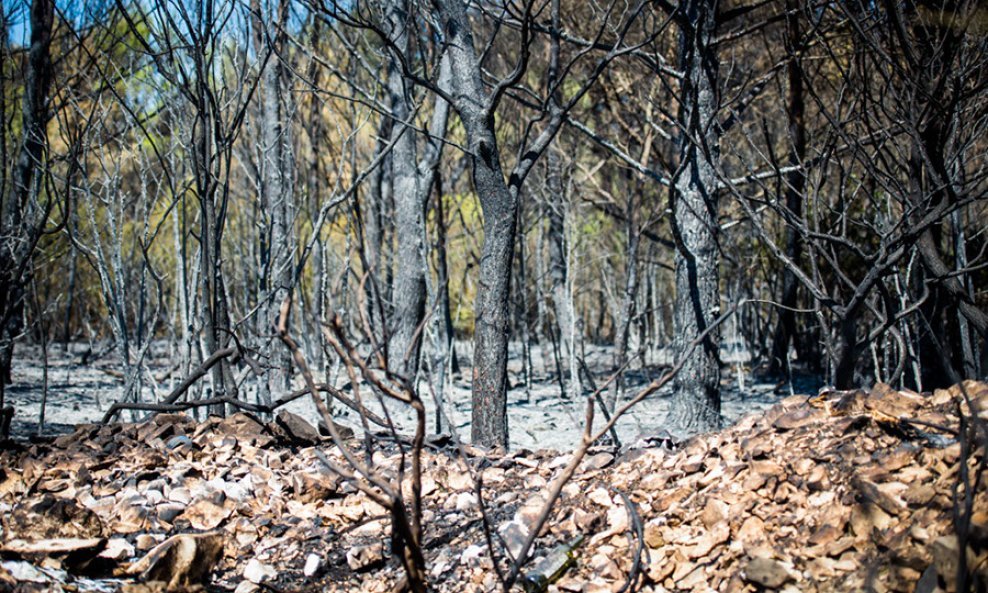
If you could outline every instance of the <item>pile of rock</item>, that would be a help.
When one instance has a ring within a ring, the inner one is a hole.
[[[954,591],[965,581],[984,584],[988,578],[988,494],[984,480],[988,386],[971,382],[927,396],[888,388],[793,397],[726,430],[694,438],[675,451],[660,447],[591,454],[564,490],[523,573],[532,588],[589,593],[624,590],[629,582],[642,591]],[[185,415],[160,415],[148,423],[84,427],[48,445],[0,453],[0,555],[0,589],[83,590],[96,581],[101,589],[132,587],[135,579],[188,590],[203,581],[241,593],[267,588],[298,590],[389,591],[403,576],[390,548],[390,518],[384,509],[324,465],[321,454],[342,465],[341,452],[301,418],[285,415],[267,423],[245,413],[197,424]],[[550,486],[570,457],[553,451],[519,451],[501,457],[462,447],[425,454],[423,481],[426,571],[437,591],[499,591],[498,572],[505,573],[535,524]],[[356,441],[352,446],[386,478],[395,479],[407,457],[394,442],[369,453]]]
[[[644,452],[631,462],[619,464],[601,480],[601,485],[631,493],[643,526],[642,579],[652,591],[913,591],[956,590],[961,545],[955,528],[958,511],[967,516],[967,579],[988,584],[988,492],[984,480],[988,385],[970,382],[928,396],[878,385],[870,391],[831,392],[812,398],[796,396],[785,400],[764,415],[749,417],[728,430],[699,437],[673,456],[657,451]],[[604,538],[594,537],[586,553],[597,560],[583,564],[578,575],[558,584],[562,590],[608,590],[618,573],[628,574],[633,563],[635,540],[621,533]],[[619,500],[601,495],[602,507],[618,508]],[[606,565],[603,556],[616,563],[611,574],[593,568]]]

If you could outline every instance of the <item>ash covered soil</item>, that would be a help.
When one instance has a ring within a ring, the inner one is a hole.
[[[535,345],[532,349],[533,378],[527,388],[523,372],[521,344],[513,343],[509,351],[509,429],[512,448],[571,450],[581,438],[585,413],[585,400],[562,398],[552,354]],[[43,435],[57,435],[73,431],[76,425],[99,422],[109,407],[123,396],[124,382],[115,352],[90,360],[91,345],[71,342],[66,350],[59,346],[49,347],[47,368],[48,387]],[[723,355],[726,363],[722,371],[722,413],[726,424],[734,423],[746,413],[763,410],[794,393],[816,393],[822,384],[818,377],[797,374],[792,384],[761,381],[750,374],[746,352]],[[19,345],[13,371],[13,384],[6,387],[6,400],[17,409],[11,429],[14,437],[25,438],[36,433],[44,392],[45,366],[40,348]],[[672,389],[665,388],[642,402],[618,422],[616,430],[622,444],[628,444],[663,433]],[[147,402],[160,401],[186,377],[171,362],[173,355],[163,344],[155,344],[143,380],[142,399]],[[446,400],[442,408],[461,439],[469,440],[471,403],[470,367],[448,377]],[[624,373],[624,400],[660,376],[672,361],[665,349],[647,352],[644,364],[633,365]],[[586,363],[597,384],[603,384],[612,373],[613,348],[606,346],[586,346]],[[315,424],[320,420],[318,412],[308,396],[285,404],[284,408]],[[389,405],[388,411],[399,427],[410,432],[415,418],[406,407]],[[437,406],[424,379],[418,385],[426,406],[430,430],[434,430]],[[356,414],[344,406],[336,406],[338,421],[360,432],[362,426]],[[338,370],[333,384],[351,396],[345,371]],[[249,375],[240,388],[246,401],[253,401],[255,391]],[[462,363],[470,360],[471,343],[459,342],[456,348]],[[381,416],[381,403],[365,395],[365,405]],[[205,420],[205,410],[190,411],[196,419]],[[134,421],[144,417],[127,413],[122,419]],[[303,388],[301,377],[295,377],[293,388]]]
[[[575,562],[548,590],[590,593],[626,591],[952,591],[958,586],[958,557],[966,552],[966,577],[983,588],[988,578],[988,493],[983,479],[975,480],[985,465],[984,441],[974,441],[988,416],[988,385],[970,382],[929,394],[897,391],[880,384],[871,389],[786,397],[768,409],[748,414],[726,430],[694,437],[672,451],[664,446],[593,450],[564,489],[522,573],[530,576],[559,545],[583,542],[571,552]],[[317,438],[304,424],[268,422],[242,414],[198,423],[184,414],[167,414],[144,423],[84,426],[47,444],[13,446],[0,453],[0,513],[3,517],[1,588],[25,591],[161,591],[170,580],[173,589],[223,591],[392,591],[404,574],[391,549],[391,522],[383,508],[327,468],[322,458],[343,464],[339,448]],[[552,449],[521,449],[502,455],[465,447],[428,448],[423,459],[424,551],[427,577],[434,591],[496,591],[511,554],[532,526],[551,486],[571,458]],[[347,443],[386,477],[396,478],[405,458],[393,443],[367,457],[359,437]],[[144,555],[163,540],[181,543],[165,562]],[[965,538],[955,536],[955,512],[970,508]],[[54,538],[72,538],[77,547],[69,554],[52,552]],[[481,508],[485,509],[494,549],[488,544]],[[474,484],[482,477],[482,507]]]

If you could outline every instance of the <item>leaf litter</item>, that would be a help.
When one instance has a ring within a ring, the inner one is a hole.
[[[969,579],[983,587],[988,583],[988,494],[983,480],[973,480],[984,466],[985,446],[967,446],[959,436],[977,433],[988,418],[988,384],[970,382],[931,394],[898,391],[881,384],[872,389],[789,397],[764,413],[750,414],[723,431],[697,436],[673,449],[665,446],[593,450],[562,496],[537,543],[535,556],[521,573],[528,576],[548,566],[553,579],[523,581],[542,590],[589,593],[628,591],[828,591],[949,592],[955,590],[962,544]],[[402,580],[402,570],[391,550],[390,519],[383,508],[323,465],[321,453],[342,465],[340,451],[302,418],[283,415],[269,422],[242,413],[197,423],[184,414],[161,414],[143,424],[84,425],[48,444],[10,445],[0,453],[0,591],[236,591],[390,591]],[[522,545],[536,519],[551,479],[567,465],[568,453],[524,450],[503,454],[437,445],[423,455],[423,481],[426,566],[434,591],[496,591],[499,587],[480,509],[486,510],[500,567]],[[405,459],[397,444],[379,445],[366,459],[386,475],[397,476]],[[965,478],[979,489],[970,496],[969,528],[959,540],[954,519],[965,490],[957,487]],[[482,502],[476,498],[475,476],[482,476]]]

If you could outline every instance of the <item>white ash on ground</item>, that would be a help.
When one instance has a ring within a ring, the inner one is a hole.
[[[49,384],[44,435],[71,432],[76,424],[98,422],[111,405],[124,397],[124,381],[112,352],[96,360],[85,360],[91,346],[71,343],[66,351],[55,345],[44,358],[39,347],[21,346],[13,370],[13,384],[7,387],[7,402],[16,408],[12,431],[21,438],[36,433],[43,392],[44,362],[47,358]],[[526,389],[521,345],[513,342],[509,350],[509,384],[508,397],[510,439],[512,447],[570,449],[580,440],[584,400],[563,398],[551,352],[537,345],[532,347],[533,381]],[[779,401],[778,391],[816,392],[820,380],[809,376],[796,376],[794,385],[783,385],[755,380],[739,361],[735,368],[725,369],[722,385],[722,412],[726,422],[732,422],[749,413],[766,409]],[[618,422],[616,431],[624,444],[664,428],[672,389],[666,388],[651,396]],[[160,400],[185,378],[185,371],[174,367],[174,355],[164,343],[156,344],[148,364],[149,372],[143,373],[142,401],[153,402]],[[444,411],[460,435],[470,435],[472,370],[467,366],[447,381]],[[631,365],[624,377],[626,395],[634,393],[660,376],[672,362],[668,352],[662,349],[646,352],[644,363]],[[611,375],[614,351],[612,346],[586,345],[586,364],[601,384]],[[309,398],[300,398],[283,407],[316,425],[320,415]],[[436,414],[436,405],[424,376],[419,385],[432,427]],[[415,416],[399,406],[389,406],[389,412],[400,426],[410,426]],[[241,400],[255,401],[255,385],[250,374],[242,386]],[[357,416],[344,406],[336,406],[341,420],[351,422],[359,433],[360,428]],[[461,360],[469,361],[472,344],[457,342]],[[349,394],[346,372],[339,372],[334,384]],[[383,413],[375,397],[364,403],[377,415]],[[188,396],[193,400],[205,383],[196,385]],[[304,388],[301,377],[296,377],[294,388]],[[193,413],[206,417],[204,408]],[[333,377],[319,377],[329,383]]]

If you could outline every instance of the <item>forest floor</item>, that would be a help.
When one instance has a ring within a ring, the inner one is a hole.
[[[580,440],[585,413],[585,399],[563,398],[551,356],[537,345],[532,348],[533,379],[526,389],[523,370],[521,345],[513,342],[509,352],[509,429],[512,449],[570,449]],[[71,343],[66,350],[59,345],[49,348],[47,359],[48,388],[43,435],[57,435],[72,431],[79,424],[98,422],[111,405],[121,397],[124,383],[115,352],[84,363],[83,358],[91,347],[83,343]],[[792,384],[768,382],[753,376],[745,365],[748,357],[742,352],[722,369],[722,412],[726,424],[733,423],[746,413],[766,409],[784,397],[796,393],[815,393],[823,383],[816,376],[796,375]],[[13,384],[7,387],[6,400],[16,408],[12,429],[13,436],[23,438],[36,433],[43,394],[45,364],[40,348],[20,345],[17,350],[13,374]],[[617,423],[616,430],[623,445],[663,433],[672,388],[666,388],[644,400]],[[468,440],[470,432],[471,390],[469,367],[465,367],[448,382],[445,411],[460,437]],[[625,373],[624,397],[629,397],[660,376],[670,362],[667,352],[660,350],[646,356],[645,364],[632,365]],[[167,393],[184,378],[170,368],[168,354],[163,348],[155,348],[149,366],[150,374],[162,380],[155,388],[144,387],[145,401],[154,401]],[[586,346],[586,364],[598,384],[604,383],[612,371],[613,349],[608,346]],[[284,408],[316,424],[319,414],[308,397],[287,404]],[[402,430],[411,433],[412,417],[409,410],[392,407],[388,410]],[[419,387],[426,404],[430,430],[434,429],[436,405],[423,379]],[[339,406],[339,421],[359,431],[359,419],[349,409]],[[471,344],[457,343],[460,361],[469,361]],[[370,397],[368,407],[379,414],[381,406]],[[346,384],[345,373],[339,372],[336,384]],[[297,377],[295,387],[301,387],[301,379]]]
[[[789,396],[723,430],[694,437],[673,451],[665,444],[593,449],[564,487],[521,575],[533,584],[541,573],[554,577],[549,593],[784,592],[864,591],[937,593],[957,590],[966,578],[978,592],[988,586],[988,492],[984,433],[988,412],[988,384],[970,382],[930,394],[894,390],[880,384],[871,389]],[[84,426],[42,445],[8,442],[0,451],[0,591],[40,593],[202,591],[244,593],[346,591],[381,593],[395,590],[404,573],[391,548],[391,521],[384,509],[325,464],[345,464],[340,449],[298,423],[293,429],[244,414],[198,422],[183,414],[161,414],[149,422]],[[500,590],[498,575],[511,568],[508,557],[533,528],[551,485],[562,476],[572,454],[543,448],[502,454],[449,446],[428,449],[423,456],[422,483],[425,574],[433,591],[487,593]],[[385,443],[368,461],[387,479],[397,479],[408,455]],[[483,506],[478,503],[477,477],[482,477]],[[362,456],[360,439],[347,442]]]

